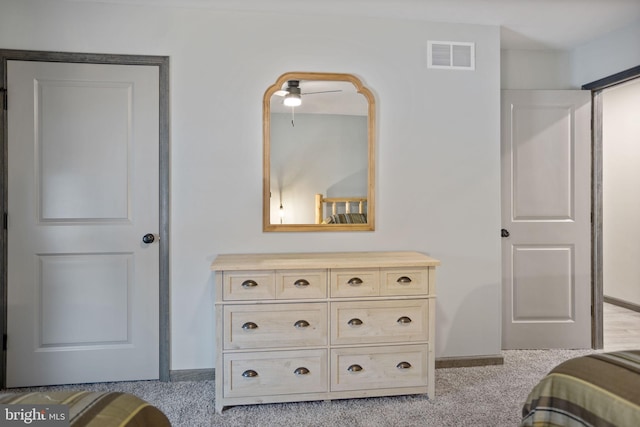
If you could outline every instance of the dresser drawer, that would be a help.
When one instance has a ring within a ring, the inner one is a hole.
[[[331,292],[331,297],[355,297],[378,296],[380,287],[380,274],[379,269],[333,269],[330,274]]]
[[[327,303],[277,304],[251,305],[225,305],[223,309],[224,335],[224,349],[252,349],[265,348],[315,346],[327,344]]]
[[[376,347],[367,347],[332,349],[331,354],[331,364],[332,368],[331,381],[331,391],[340,391],[422,386],[427,385],[428,369],[428,345],[406,345],[404,346]]]
[[[276,271],[276,297],[279,299],[301,299],[326,298],[327,294],[327,269],[319,270],[288,270]]]
[[[327,349],[314,350],[288,351],[224,354],[224,397],[246,397],[268,395],[293,395],[305,393],[326,392],[328,380],[327,365]]]
[[[380,295],[385,296],[420,295],[426,295],[430,293],[429,282],[429,277],[427,268],[395,268],[391,269],[381,269],[381,286]]]
[[[275,271],[233,271],[229,272],[223,272],[223,298],[226,301],[241,300],[256,300],[275,299],[276,295],[275,288]]]
[[[332,320],[331,333],[331,345],[389,343],[407,341],[427,341],[429,337],[428,316],[428,299],[415,299],[413,300],[370,301],[347,301],[331,303],[331,316]]]

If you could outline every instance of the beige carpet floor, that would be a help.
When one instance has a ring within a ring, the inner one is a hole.
[[[531,351],[504,351],[505,365],[466,368],[436,369],[436,396],[432,398],[422,395],[313,402],[239,406],[228,408],[220,415],[214,412],[214,381],[161,383],[156,381],[147,381],[89,384],[22,389],[14,389],[9,391],[76,389],[120,391],[134,394],[157,406],[165,412],[175,427],[233,426],[271,426],[304,427],[316,426],[345,427],[409,427],[413,426],[454,427],[472,426],[477,427],[497,427],[518,426],[521,415],[521,408],[531,388],[553,367],[564,360],[590,353],[592,351],[568,350],[535,350]]]

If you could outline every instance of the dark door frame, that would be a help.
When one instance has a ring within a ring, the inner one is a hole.
[[[2,155],[0,162],[0,168],[3,172],[0,176],[0,205],[3,215],[2,235],[0,239],[1,266],[0,283],[0,329],[3,335],[3,343],[0,355],[0,387],[5,388],[6,382],[7,310],[7,219],[7,169],[8,161],[7,100],[6,94],[7,80],[7,61],[13,60],[28,61],[130,65],[156,66],[159,71],[159,228],[159,380],[170,381],[170,282],[169,270],[170,180],[169,169],[170,165],[169,100],[169,56],[120,55],[85,53],[8,50],[0,49],[0,151]]]
[[[602,97],[603,90],[611,87],[640,77],[640,65],[581,86],[583,90],[590,90],[592,95],[592,275],[592,348],[597,349],[602,349],[604,345],[603,330],[603,304],[604,300],[603,289],[603,246],[602,241],[603,225],[602,221],[603,211],[602,176],[602,148],[603,140],[602,129],[603,121],[602,114],[603,110]]]

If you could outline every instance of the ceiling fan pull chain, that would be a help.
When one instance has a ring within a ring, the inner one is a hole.
[[[292,113],[292,119],[291,121],[292,127],[295,127],[294,121],[295,115],[295,107],[291,107]]]

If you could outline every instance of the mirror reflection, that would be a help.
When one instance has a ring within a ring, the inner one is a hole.
[[[264,93],[264,203],[263,210],[265,231],[306,231],[373,230],[373,143],[374,103],[372,94],[355,76],[344,74],[314,73],[287,73],[282,76]]]

